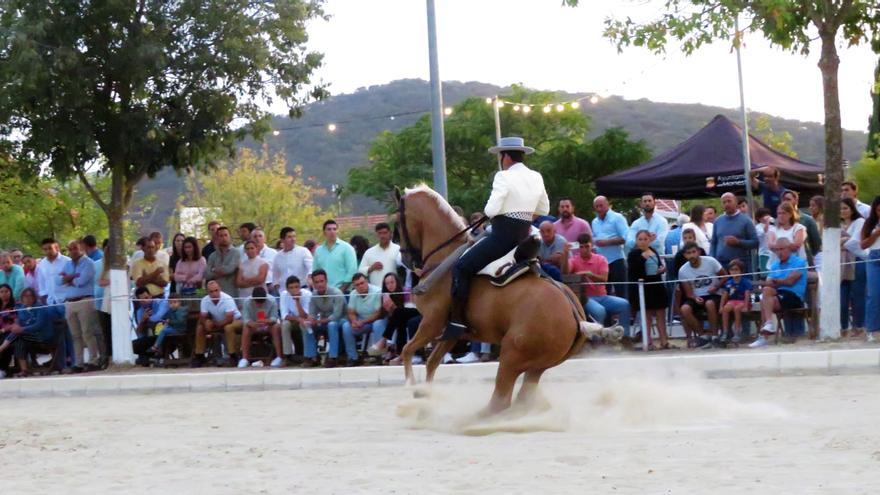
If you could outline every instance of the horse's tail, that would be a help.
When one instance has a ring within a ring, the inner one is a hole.
[[[589,323],[584,309],[577,297],[569,287],[549,277],[545,279],[552,282],[566,297],[571,307],[575,322],[575,335],[571,346],[568,352],[562,361],[566,360],[581,353],[589,338],[589,327],[592,323]]]

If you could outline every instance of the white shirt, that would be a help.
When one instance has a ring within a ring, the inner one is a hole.
[[[711,226],[712,228],[712,223],[705,223],[709,232],[710,233],[705,232],[693,222],[689,222],[684,224],[681,228],[682,234],[687,229],[691,229],[695,232],[696,242],[698,246],[704,249],[706,253],[710,253]],[[684,247],[684,241],[682,240],[679,247]]]
[[[775,242],[783,238],[787,239],[793,243],[797,232],[802,231],[806,231],[806,229],[801,223],[796,223],[790,228],[786,229],[777,225],[772,227],[772,231],[775,237]],[[803,260],[806,262],[807,258],[805,249],[806,239],[799,249],[796,254]],[[774,262],[778,261],[778,256],[771,250],[768,266],[771,266]]]
[[[302,246],[294,246],[293,250],[288,251],[282,250],[277,251],[272,262],[272,277],[273,283],[278,285],[283,290],[285,286],[287,278],[292,275],[296,276],[300,280],[301,285],[305,285],[308,277],[312,271],[313,259],[311,252],[306,248]]]
[[[858,218],[852,222],[846,232],[850,238],[845,242],[843,247],[853,254],[855,256],[861,258],[866,258],[868,254],[866,250],[862,250],[860,246],[861,237],[861,232],[865,219],[863,218]]]
[[[47,297],[47,304],[55,304],[63,302],[60,284],[60,275],[65,265],[71,258],[59,253],[55,260],[51,261],[47,258],[40,259],[36,270],[39,289],[38,293],[40,297]]]
[[[272,271],[272,263],[277,252],[276,250],[266,245],[264,245],[258,256],[262,259],[269,263],[270,267],[269,271],[268,271],[265,283],[268,285],[273,283]]]
[[[880,250],[880,236],[873,244],[863,251],[863,256],[867,256],[871,250]],[[862,238],[861,231],[861,226],[860,225],[858,236],[858,238],[861,242]],[[864,223],[864,219],[860,219],[863,220],[862,227]]]
[[[387,249],[383,249],[380,244],[376,244],[365,251],[359,267],[360,272],[368,276],[370,284],[381,287],[384,276],[389,273],[396,273],[398,264],[397,261],[400,251],[400,246],[391,242]],[[368,273],[370,266],[377,261],[382,264],[382,268],[378,270]]]
[[[855,200],[856,208],[863,219],[869,218],[870,214],[870,205],[869,205],[858,200]]]
[[[219,299],[216,304],[209,295],[202,298],[200,305],[200,313],[209,315],[213,321],[222,321],[226,319],[226,314],[232,312],[234,319],[241,319],[241,315],[232,297],[222,291]]]
[[[485,214],[490,218],[500,215],[510,216],[531,222],[531,214],[544,215],[549,214],[549,200],[541,174],[528,168],[522,162],[511,165],[507,170],[498,171],[494,177],[492,191],[484,210]],[[529,218],[524,218],[527,214]]]
[[[264,265],[268,265],[268,262],[258,256],[252,259],[246,258],[239,264],[239,270],[244,278],[256,277],[259,273],[260,268]],[[239,288],[239,298],[247,298],[252,296],[254,287],[247,287],[245,288]]]
[[[304,317],[305,315],[300,314],[298,310],[293,297],[286,290],[282,290],[280,297],[280,311],[282,320],[290,315],[298,317]],[[312,294],[308,289],[301,289],[300,303],[304,311],[307,313],[312,295]]]

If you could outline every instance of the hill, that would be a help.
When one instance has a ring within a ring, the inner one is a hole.
[[[387,84],[361,88],[350,94],[342,94],[308,106],[302,118],[294,120],[283,117],[274,118],[273,126],[280,131],[277,136],[269,136],[265,143],[271,151],[283,151],[287,157],[289,166],[301,165],[305,175],[329,191],[335,183],[344,186],[348,170],[353,167],[366,165],[369,144],[376,135],[384,130],[397,131],[413,123],[430,109],[429,85],[424,80],[399,80]],[[628,131],[633,138],[644,140],[656,154],[684,140],[720,113],[735,120],[739,119],[738,110],[695,104],[656,103],[645,99],[629,100],[613,96],[601,100],[596,104],[585,103],[581,108],[591,118],[591,134],[598,134],[610,127],[618,126]],[[138,187],[138,195],[153,194],[157,196],[156,207],[141,221],[145,229],[165,229],[183,184],[173,171],[165,170],[154,178],[146,180]],[[824,163],[824,132],[822,124],[770,117],[769,122],[774,131],[791,133],[793,140],[793,147],[801,159],[816,163]],[[485,83],[452,81],[444,83],[444,104],[451,106],[471,96],[486,97],[505,93],[507,89]],[[859,160],[867,139],[866,132],[844,131],[844,157],[851,161]],[[343,207],[345,214],[381,211],[375,202],[365,198],[354,198]],[[586,95],[559,92],[560,101]],[[332,122],[337,126],[335,132],[329,132],[326,126]],[[254,142],[244,142],[243,146],[255,147]]]

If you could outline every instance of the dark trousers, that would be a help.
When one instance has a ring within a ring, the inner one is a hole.
[[[627,282],[627,267],[625,258],[622,258],[609,264],[608,281],[610,285],[606,285],[607,292],[608,294],[627,299],[628,295],[627,290],[627,285],[614,285],[611,283],[620,282]]]
[[[384,338],[390,340],[396,331],[395,346],[399,353],[408,340],[413,336],[409,334],[407,324],[410,319],[419,316],[418,310],[414,308],[403,307],[399,307],[389,316],[387,325],[383,335]]]
[[[491,220],[492,230],[490,234],[482,238],[465,253],[456,263],[453,268],[452,295],[462,312],[469,295],[471,280],[474,275],[488,264],[504,255],[514,248],[518,246],[520,242],[527,238],[530,232],[530,223],[524,221],[502,216],[496,216]]]

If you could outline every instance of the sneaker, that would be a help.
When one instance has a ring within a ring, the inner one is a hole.
[[[242,358],[242,359],[239,360],[237,366],[239,368],[247,368],[249,365],[249,363],[247,359]]]
[[[749,348],[760,348],[768,345],[768,343],[767,339],[763,336],[759,336],[755,341],[748,345]]]
[[[772,321],[768,321],[762,326],[761,331],[768,334],[775,334],[776,332],[775,325]]]
[[[367,355],[374,357],[381,356],[386,350],[387,344],[383,341],[379,341],[370,346],[367,350]],[[382,342],[382,346],[378,345]]]
[[[412,364],[415,365],[420,365],[424,363],[424,361],[422,357],[418,355],[414,355],[412,359]]]
[[[878,342],[878,340],[875,335],[875,332],[867,332],[866,342],[870,343],[874,343]]]
[[[283,363],[283,359],[279,356],[280,357],[275,357],[270,363],[270,367],[277,368],[281,367]]]
[[[336,358],[328,358],[330,357],[326,358],[323,364],[324,369],[325,368],[334,368],[336,367],[338,362]]]
[[[442,359],[442,363],[445,364],[455,363],[456,361],[452,356],[450,353],[446,353]]]
[[[261,368],[265,365],[264,364],[262,360],[258,360],[251,364],[251,367],[257,368]]]
[[[480,358],[473,352],[469,352],[469,353],[462,357],[457,359],[457,362],[466,364],[471,363],[479,362]]]

